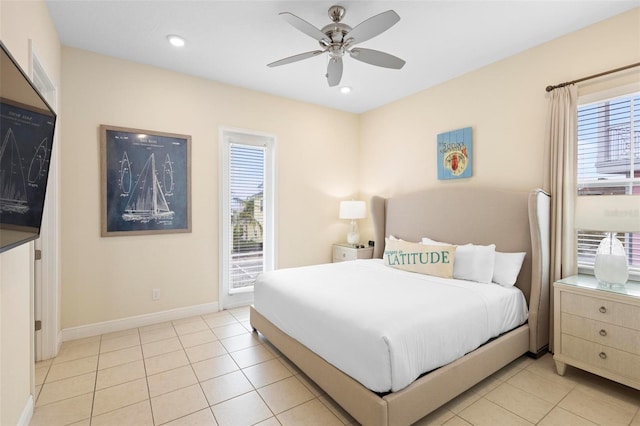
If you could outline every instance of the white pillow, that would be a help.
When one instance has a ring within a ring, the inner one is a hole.
[[[513,286],[516,281],[523,263],[526,253],[524,252],[509,253],[495,252],[495,262],[492,281],[506,287]]]
[[[457,279],[461,279],[483,283],[491,283],[493,278],[495,259],[495,244],[484,246],[469,244],[457,246],[453,268],[453,277]],[[451,244],[439,242],[423,237],[422,244],[437,245],[449,245]]]

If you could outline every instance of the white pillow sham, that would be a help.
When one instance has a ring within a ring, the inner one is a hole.
[[[469,244],[458,245],[456,251],[453,268],[453,278],[460,279],[482,283],[491,283],[493,278],[495,259],[495,244],[485,246]],[[449,245],[451,244],[435,241],[425,237],[422,240],[422,244],[437,245]]]
[[[505,287],[509,287],[515,284],[523,263],[526,253],[524,252],[509,253],[495,252],[495,262],[493,276],[493,282],[494,282]]]

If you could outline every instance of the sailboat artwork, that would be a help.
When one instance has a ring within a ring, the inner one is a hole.
[[[0,251],[8,246],[7,241],[20,240],[16,235],[28,235],[34,238],[38,238],[41,225],[54,138],[55,116],[42,108],[32,108],[31,106],[0,97]]]
[[[101,125],[102,179],[103,208],[101,222],[101,236],[138,235],[191,232],[190,185],[190,148],[191,136],[138,129]]]
[[[131,164],[128,157],[126,150],[123,154],[122,160],[120,162],[120,172],[119,185],[123,196],[129,195],[131,191],[133,181],[131,173]]]
[[[9,128],[0,146],[0,212],[23,214],[27,213],[29,209],[26,186],[26,182],[16,140],[12,129]]]
[[[174,175],[173,168],[173,164],[170,157],[168,153],[167,153],[163,167],[164,172],[163,175],[163,180],[165,191],[165,195],[172,195],[175,187]]]
[[[48,138],[44,138],[36,150],[36,151],[31,160],[28,175],[28,181],[30,185],[37,186],[37,182],[45,177],[48,169],[48,161],[50,157],[50,150],[48,146]]]
[[[126,206],[125,211],[122,215],[122,219],[126,221],[146,222],[163,220],[168,221],[174,218],[175,213],[170,210],[156,173],[155,158],[155,154],[152,153],[144,166],[136,183],[133,191]]]

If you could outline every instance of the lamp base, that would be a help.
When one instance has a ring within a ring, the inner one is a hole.
[[[347,236],[347,242],[350,244],[355,245],[359,244],[360,238],[359,231],[357,223],[353,219],[350,224],[349,230]]]
[[[615,233],[609,233],[601,242],[596,253],[594,268],[594,274],[599,283],[606,287],[611,287],[624,286],[628,279],[628,262],[624,248],[620,242],[615,236]]]

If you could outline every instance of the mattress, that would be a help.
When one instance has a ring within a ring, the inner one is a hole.
[[[278,270],[262,274],[256,281],[254,293],[254,308],[281,330],[372,391],[383,393],[401,390],[423,374],[453,361],[478,347],[487,341],[526,322],[528,313],[525,297],[518,288],[435,277],[393,269],[385,265],[381,259],[369,259]]]

